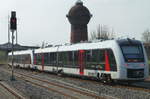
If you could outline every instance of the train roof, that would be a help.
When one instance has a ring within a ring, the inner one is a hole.
[[[139,44],[140,43],[141,45],[141,42],[137,40],[125,39],[122,39],[118,40],[113,40],[97,41],[89,43],[88,42],[86,43],[80,43],[72,44],[60,45],[52,47],[45,48],[41,48],[33,50],[29,50],[21,51],[16,51],[15,50],[14,55],[16,54],[20,55],[18,54],[29,54],[33,52],[31,51],[34,51],[34,53],[44,53],[51,52],[55,52],[60,51],[58,52],[65,51],[70,51],[83,50],[98,49],[105,49],[112,48],[110,49],[114,48],[119,44],[127,44],[131,43],[131,42],[135,44]],[[12,53],[9,53],[10,56]]]
[[[42,49],[37,49],[36,48],[35,53],[44,53],[49,52],[64,51],[68,51],[83,50],[93,49],[104,48],[109,48],[113,47],[116,43],[116,40],[107,40],[105,41],[99,42],[85,43],[80,43],[68,45],[63,45],[55,47],[46,48]]]
[[[33,50],[23,50],[21,51],[14,51],[14,55],[18,55],[27,54],[31,54]],[[11,52],[7,55],[12,55],[12,52]]]

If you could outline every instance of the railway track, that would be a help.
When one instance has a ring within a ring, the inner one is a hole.
[[[33,76],[25,74],[19,72],[15,72],[15,76],[17,76],[17,77],[26,81],[34,85],[47,89],[47,90],[55,92],[60,94],[66,97],[73,99],[104,99],[104,98],[99,96],[99,93],[92,91],[77,87],[72,87],[71,85],[67,85],[63,84],[50,81],[41,79],[41,78],[36,77],[32,75]],[[8,73],[12,73],[11,72],[7,70],[2,70]]]
[[[22,75],[22,71],[21,74],[19,74],[22,78],[23,76],[24,75],[26,74],[26,73],[35,78],[37,78],[41,80],[42,79],[44,79],[44,80],[49,82],[50,79],[50,81],[53,80],[55,82],[54,85],[57,81],[57,83],[61,83],[61,85],[64,85],[68,87],[68,86],[80,89],[80,90],[84,90],[85,92],[89,92],[94,94],[98,94],[96,95],[100,94],[104,97],[112,99],[115,99],[115,97],[112,97],[108,95],[104,94],[98,93],[100,91],[96,91],[94,88],[94,90],[90,88],[90,89],[85,86],[76,85],[76,84],[70,82],[82,82],[83,84],[80,85],[83,85],[85,83],[87,84],[87,83],[91,85],[95,85],[98,86],[102,85],[106,86],[104,84],[96,80],[90,80],[72,77],[65,76],[66,81],[61,80],[65,78],[63,77],[62,77],[55,75],[51,74],[50,76],[50,73],[48,77],[48,75],[44,76],[44,78],[40,75],[46,74],[47,73],[39,72],[31,72],[24,70],[23,70],[25,74],[23,74]],[[150,93],[150,88],[149,88],[150,86],[145,86],[137,84],[138,85],[130,85],[119,83],[118,84],[112,85],[106,85],[107,87],[109,86],[115,89],[115,88],[126,89],[138,91],[142,91]],[[89,95],[87,99],[92,97],[93,98],[102,98],[100,97],[96,97],[98,96],[94,97],[92,96],[90,97]],[[76,99],[80,98],[78,97],[72,97],[70,98]],[[59,90],[55,90],[57,91],[53,91],[61,94],[60,92],[56,92]],[[63,96],[69,97],[71,96],[67,96],[65,95]],[[17,71],[20,72],[20,71],[21,70]],[[31,81],[33,80],[31,79],[30,79]],[[149,81],[148,83],[150,84]],[[144,83],[146,83],[145,81]],[[46,86],[48,86],[47,84]],[[47,89],[46,87],[45,89]]]
[[[146,82],[139,82],[131,84],[123,83],[121,83],[117,82],[119,83],[106,84],[106,85],[116,88],[125,88],[134,90],[138,90],[148,92],[150,92],[150,82],[148,81],[144,81]],[[89,82],[90,83],[102,85],[103,83],[97,80],[86,80],[75,78],[69,78],[70,80],[74,80],[84,82]]]
[[[113,83],[109,85],[110,84],[105,84],[108,86],[110,86],[116,88],[125,88],[129,89],[142,91],[149,92],[150,92],[150,81],[146,81],[142,82],[139,82],[130,84],[124,83],[118,83],[120,82],[116,83]],[[73,77],[69,77],[67,76],[68,79],[71,80],[75,81],[86,82],[94,84],[103,85],[103,83],[96,79],[84,79]],[[54,78],[58,76],[56,75],[50,75]]]
[[[26,98],[22,96],[22,95],[17,92],[12,88],[2,81],[0,81],[0,85],[1,93],[2,97],[0,98],[4,99],[2,98],[13,99],[11,98],[16,99],[26,99]]]
[[[145,81],[143,82],[139,82],[130,84],[124,83],[117,83],[110,85],[112,84],[109,85],[108,83],[107,86],[110,86],[116,88],[125,88],[133,90],[137,90],[141,91],[150,92],[150,82],[149,81]],[[72,77],[66,77],[70,80],[78,81],[82,82],[86,82],[94,84],[103,85],[103,83],[96,79],[91,79],[93,80],[89,79],[91,80],[87,79],[84,79]],[[57,77],[57,75],[50,75],[54,77],[53,78]],[[83,88],[85,88],[84,86]]]

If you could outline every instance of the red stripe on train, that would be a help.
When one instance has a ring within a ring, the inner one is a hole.
[[[80,50],[79,53],[79,68],[80,70],[79,71],[80,75],[84,75],[84,58],[83,60],[84,56],[84,52],[86,52],[84,50]]]
[[[109,58],[107,50],[105,52],[105,71],[110,71],[110,67]]]

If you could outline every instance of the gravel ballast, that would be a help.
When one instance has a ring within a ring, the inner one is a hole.
[[[57,93],[53,92],[51,92],[43,88],[33,85],[32,84],[21,79],[19,79],[15,77],[15,79],[17,80],[13,81],[10,80],[11,76],[11,75],[5,72],[0,69],[0,79],[9,85],[15,88],[17,91],[21,92],[23,96],[24,96],[28,99],[65,99],[67,98]],[[3,67],[1,66],[0,66],[1,69]]]
[[[67,77],[62,77],[46,73],[42,73],[36,72],[35,75],[39,77],[40,78],[48,80],[56,80],[56,83],[60,82],[59,81],[75,85],[76,86],[83,87],[89,90],[91,90],[95,92],[99,93],[100,96],[103,96],[108,98],[109,99],[150,99],[150,93],[148,92],[143,91],[139,90],[134,90],[126,88],[116,88],[109,85],[105,85],[101,84],[88,82],[84,81],[81,82],[80,80],[71,80]],[[32,99],[66,99],[66,97],[65,97],[53,92],[50,92],[45,89],[34,86],[25,81],[21,80],[20,79],[12,82],[9,80],[11,76],[4,72],[1,72],[1,69],[0,72],[0,78],[4,78],[2,79],[6,81],[6,82],[14,87],[18,90],[20,91],[29,98]],[[16,71],[20,71],[23,72],[28,73],[35,74],[31,72],[33,71],[29,71],[22,69],[16,69]],[[1,66],[0,68],[2,68]]]

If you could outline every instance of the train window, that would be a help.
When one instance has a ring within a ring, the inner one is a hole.
[[[59,64],[62,66],[68,66],[66,67],[71,66],[73,65],[73,52],[71,51],[67,52],[60,52],[59,55]]]
[[[97,53],[96,57],[96,61],[97,65],[96,63],[96,69],[100,70],[104,70],[105,68],[105,50],[98,50]],[[93,53],[96,54],[96,53],[97,52]]]
[[[144,62],[144,57],[142,47],[139,45],[122,45],[121,48],[126,62]]]
[[[78,65],[78,61],[79,61],[78,57],[79,55],[78,51],[74,51],[73,54],[73,58],[74,56],[73,61],[74,59],[73,66],[77,67]]]
[[[37,53],[39,54],[35,54],[36,61],[36,65],[41,65],[42,63],[42,58],[41,54]]]
[[[123,53],[126,54],[139,54],[141,52],[141,48],[140,48],[137,46],[122,46]]]
[[[21,55],[18,55],[17,57],[17,61],[18,63],[22,63],[22,59]]]
[[[106,50],[108,51],[109,61],[111,71],[117,71],[117,69],[115,57],[112,50],[110,49]]]
[[[10,54],[8,57],[8,62],[10,63],[12,60],[12,56]]]
[[[30,64],[30,55],[28,53],[27,55],[23,55],[23,62],[26,64]]]
[[[63,52],[63,64],[67,66],[68,64],[68,53],[67,52]]]
[[[63,56],[62,52],[59,52],[58,55],[58,63],[59,65],[63,66]]]
[[[86,50],[86,68],[92,67],[90,66],[92,63],[92,50]]]
[[[105,58],[106,58],[105,56],[106,52],[105,54],[106,50],[108,55],[110,67],[111,71],[116,71],[117,70],[115,58],[112,50],[110,49],[105,49],[99,50],[101,49],[96,49],[94,50],[87,50],[86,53],[86,68],[88,69],[101,70],[105,70],[105,63],[106,65],[105,61],[106,62]]]
[[[50,64],[53,65],[57,65],[57,53],[53,53],[55,52],[51,53],[50,54]]]
[[[87,62],[91,62],[92,55],[92,51],[91,50],[87,50],[86,53],[86,60]]]
[[[15,55],[14,58],[14,62],[19,63],[20,62],[19,55]]]
[[[104,70],[105,62],[105,52],[104,54],[105,50],[96,49],[94,50],[87,50],[86,53],[86,68],[93,69],[99,69]]]
[[[20,55],[15,56],[17,57],[16,63],[17,62],[18,63],[22,63]]]
[[[23,57],[23,58],[22,62],[26,64],[30,64],[31,60],[30,62],[30,55],[28,54],[26,55],[21,56]]]
[[[50,65],[50,57],[49,53],[45,53],[43,54],[44,56],[44,65],[48,65],[46,66]]]
[[[14,54],[13,61],[16,62],[16,56]]]
[[[19,63],[20,63],[19,55],[15,55],[14,58],[14,62]]]
[[[27,55],[14,55],[14,59],[13,59],[15,63],[28,64],[32,63],[31,62],[31,59],[29,54],[25,54]],[[12,58],[11,57],[11,59],[12,59]]]
[[[13,60],[15,61],[13,62],[19,63],[19,60],[18,55],[14,55]]]
[[[67,63],[68,57],[67,52],[60,52],[59,55],[59,64],[62,66],[67,65]]]
[[[18,55],[20,56],[20,63],[23,63],[23,59],[24,60],[22,55]]]
[[[73,53],[74,52],[71,51],[67,52],[67,58],[68,62],[67,65],[69,66],[73,66],[73,60],[74,56],[73,58]]]

